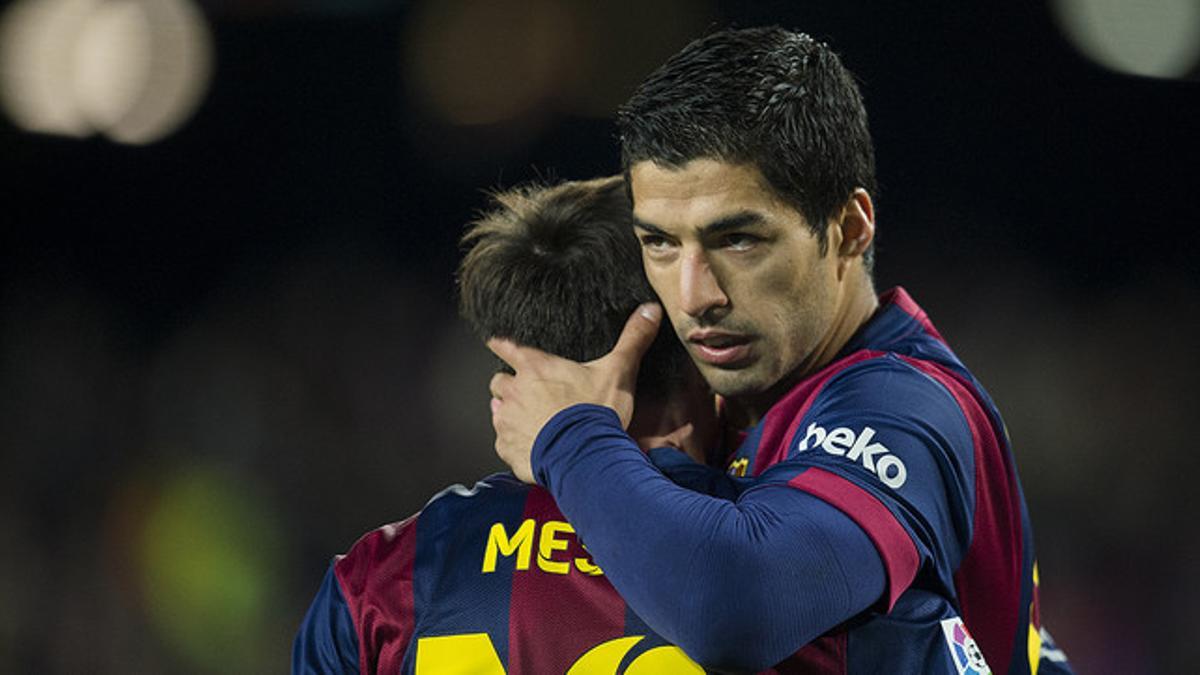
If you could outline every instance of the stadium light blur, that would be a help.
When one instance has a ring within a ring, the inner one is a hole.
[[[72,88],[74,62],[70,48],[84,31],[88,16],[96,4],[96,0],[20,0],[9,7],[0,21],[0,100],[9,116],[18,127],[35,132],[78,137],[88,136],[92,131],[90,123],[75,104]]]
[[[136,2],[114,2],[97,5],[87,19],[86,28],[74,44],[74,96],[76,105],[86,118],[99,128],[109,128],[120,122],[138,96],[143,85],[148,79],[153,47],[151,42],[145,14]]]
[[[188,0],[21,0],[11,5],[0,21],[0,101],[16,125],[32,132],[84,137],[100,132],[119,143],[146,144],[159,140],[179,129],[196,110],[207,88],[212,72],[212,44],[207,24],[199,10]]]
[[[421,13],[409,24],[405,37],[406,59],[419,99],[425,101],[441,119],[456,125],[480,125],[504,122],[530,111],[551,92],[570,53],[572,25],[566,7],[549,0],[443,0],[423,4]]]
[[[557,106],[565,112],[600,118],[611,118],[620,104],[624,103],[639,82],[689,41],[706,33],[709,27],[720,23],[719,11],[711,0],[611,0],[601,3],[569,3],[580,29],[575,37],[576,67],[563,84],[564,93]]]
[[[414,143],[429,162],[460,172],[475,172],[484,158],[490,164],[533,143],[542,132],[554,127],[558,115],[610,118],[640,80],[656,66],[715,21],[719,15],[713,0],[613,0],[602,3],[560,2],[556,0],[425,0],[414,3],[401,37],[403,79],[414,114],[404,120]]]
[[[268,672],[279,656],[261,653],[272,612],[280,597],[282,560],[280,527],[268,505],[235,476],[205,467],[196,467],[160,477],[157,498],[151,503],[140,536],[139,557],[147,615],[163,642],[199,672]]]
[[[1055,0],[1052,4],[1053,13],[1063,32],[1080,52],[1098,64],[1116,72],[1152,78],[1183,78],[1194,74],[1200,63],[1200,3],[1195,0]]]
[[[519,116],[535,107],[608,118],[641,78],[717,18],[715,7],[708,0],[625,0],[602,3],[561,3],[550,0],[441,0],[425,2],[405,33],[406,61],[420,99],[445,121],[457,125],[496,124]]]

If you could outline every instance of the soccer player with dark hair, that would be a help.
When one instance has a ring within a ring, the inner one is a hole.
[[[1044,673],[1070,670],[1040,624],[1037,569],[1029,520],[1004,424],[991,400],[911,297],[898,287],[877,296],[870,269],[875,227],[873,150],[862,100],[853,77],[828,47],[806,35],[771,27],[716,32],[689,45],[649,76],[619,113],[623,157],[646,274],[694,363],[724,403],[727,423],[745,432],[729,444],[727,470],[754,478],[732,501],[685,490],[664,479],[620,429],[632,405],[616,392],[656,325],[654,316],[639,318],[641,343],[585,366],[496,339],[488,344],[516,373],[497,374],[491,384],[498,452],[520,477],[547,487],[621,595],[655,630],[708,668],[809,673]]]
[[[679,648],[668,645],[627,607],[582,545],[546,490],[517,481],[511,474],[496,474],[468,489],[457,485],[434,497],[417,515],[368,533],[333,563],[295,638],[292,673],[413,673],[423,675],[605,672],[677,673],[701,672]],[[459,269],[460,311],[482,337],[500,336],[581,362],[601,357],[617,345],[630,312],[654,297],[643,273],[624,180],[618,177],[546,187],[527,187],[495,195],[495,207],[473,223],[463,240],[468,249]],[[629,431],[669,462],[682,448],[701,463],[715,433],[713,401],[679,343],[666,331],[645,357],[636,389],[638,410]]]

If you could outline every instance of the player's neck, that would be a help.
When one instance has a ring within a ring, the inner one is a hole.
[[[872,281],[863,270],[847,279],[835,316],[825,337],[817,347],[791,374],[760,394],[741,397],[731,402],[729,420],[743,429],[757,424],[770,408],[803,380],[830,364],[862,326],[871,319],[879,305]]]

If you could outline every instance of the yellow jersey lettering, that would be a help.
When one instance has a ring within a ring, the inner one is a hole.
[[[1042,641],[1037,613],[1037,599],[1039,592],[1040,581],[1038,567],[1035,560],[1033,567],[1032,579],[1033,583],[1033,600],[1030,607],[1030,617],[1027,641],[1027,652],[1030,663],[1030,675],[1037,675],[1041,659]]]
[[[475,633],[435,637],[423,637],[418,640],[414,671],[416,675],[506,675],[505,670],[490,638],[487,633]]]
[[[482,573],[495,573],[499,557],[515,557],[514,570],[519,571],[529,570],[536,539],[537,569],[543,572],[559,575],[568,575],[573,568],[588,576],[601,576],[604,572],[587,556],[573,557],[569,554],[561,559],[555,559],[556,552],[571,550],[571,541],[574,537],[574,528],[565,521],[551,520],[540,524],[533,519],[525,519],[511,537],[503,523],[496,522],[491,526],[485,548],[481,569]]]
[[[636,658],[625,672],[625,675],[656,675],[662,673],[670,673],[680,675],[704,675],[704,670],[687,656],[680,648],[673,646],[661,646],[647,650]]]
[[[574,564],[577,570],[589,576],[599,576],[603,575],[603,570],[588,558],[574,558]]]
[[[635,635],[606,641],[589,650],[575,662],[567,672],[567,675],[616,675],[621,662],[645,636]],[[661,646],[650,649],[636,657],[625,671],[625,675],[656,675],[669,672],[673,675],[703,675],[704,671],[680,649],[674,646]]]
[[[552,560],[553,551],[567,550],[569,543],[566,539],[560,539],[555,536],[564,533],[574,533],[573,527],[568,523],[561,521],[548,521],[542,525],[538,549],[539,553],[537,563],[539,568],[543,571],[554,574],[565,575],[569,573],[571,567],[569,562],[556,561]]]
[[[611,640],[600,644],[585,652],[568,670],[566,675],[615,675],[623,657],[645,636],[630,636]]]
[[[495,572],[498,555],[508,557],[516,554],[515,569],[520,570],[529,570],[536,523],[533,519],[526,519],[521,524],[514,535],[510,538],[503,524],[498,522],[491,526],[485,550],[482,566],[482,573],[490,573]]]
[[[589,576],[602,576],[603,572],[600,567],[596,565],[590,557],[590,552],[588,552],[589,557],[581,558],[576,558],[574,562],[576,569]],[[587,552],[586,546],[580,541],[580,547]]]
[[[489,635],[484,633],[454,635],[418,638],[414,675],[507,675]],[[616,675],[622,661],[645,636],[635,635],[612,639],[590,648],[571,665],[566,675]],[[626,675],[656,675],[660,673],[687,675],[703,675],[704,671],[679,648],[670,645],[652,648],[637,656],[625,671]]]

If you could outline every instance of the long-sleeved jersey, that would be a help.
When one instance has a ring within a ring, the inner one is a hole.
[[[553,495],[621,595],[657,631],[706,666],[757,671],[776,663],[775,672],[860,673],[1044,673],[1069,671],[1066,660],[1040,625],[1037,569],[1029,520],[1004,425],[992,401],[947,345],[926,315],[901,288],[882,295],[880,308],[830,365],[803,380],[772,406],[729,459],[729,472],[753,477],[728,490],[734,498],[708,496],[671,484],[636,448],[611,410],[582,404],[553,417],[540,432],[531,457],[535,476]],[[664,574],[691,565],[688,575]]]

